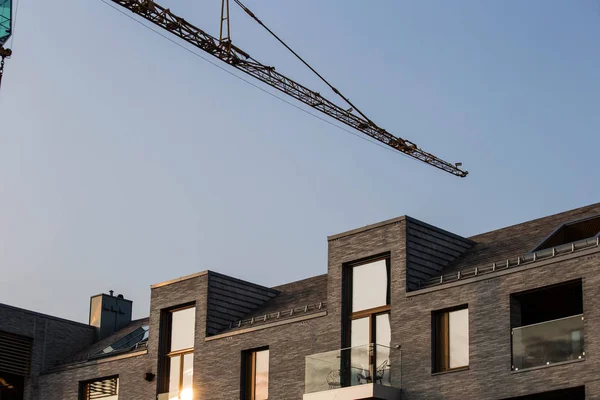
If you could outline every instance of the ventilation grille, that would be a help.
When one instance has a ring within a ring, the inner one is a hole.
[[[18,335],[0,331],[0,371],[21,376],[27,376],[30,370],[32,347],[32,339]]]
[[[86,396],[85,399],[88,400],[103,399],[118,395],[118,377],[110,378],[91,382],[86,384],[85,392]]]

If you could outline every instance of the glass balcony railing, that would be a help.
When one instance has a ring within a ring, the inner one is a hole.
[[[388,386],[400,387],[401,356],[400,351],[389,347],[377,344],[368,344],[370,345],[359,346],[306,356],[305,373],[305,394],[370,383]]]
[[[585,355],[584,349],[583,314],[516,328],[512,330],[513,350],[512,356],[513,370],[518,370],[574,360],[583,359]]]

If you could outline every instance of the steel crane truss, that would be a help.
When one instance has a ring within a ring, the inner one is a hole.
[[[445,161],[419,148],[412,142],[395,136],[366,119],[352,113],[352,110],[346,110],[327,99],[318,93],[277,72],[274,67],[265,65],[253,59],[250,55],[229,42],[223,47],[221,41],[151,0],[111,0],[114,2],[155,24],[239,70],[269,85],[319,111],[409,156],[452,174],[464,178],[469,172],[461,170],[458,166]]]

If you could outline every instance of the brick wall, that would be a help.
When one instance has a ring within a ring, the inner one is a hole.
[[[405,298],[403,306],[394,309],[402,323],[394,327],[397,331],[403,350],[403,385],[404,399],[501,399],[514,396],[586,384],[586,399],[600,399],[597,382],[600,378],[600,360],[598,356],[600,348],[600,273],[600,257],[596,254],[587,256],[454,287]],[[535,370],[512,372],[511,364],[510,294],[566,281],[578,278],[583,278],[584,306],[584,328],[586,360],[570,364],[551,366]],[[461,304],[469,304],[470,334],[470,365],[468,370],[436,375],[431,375],[431,311]]]
[[[52,366],[61,359],[66,358],[91,345],[95,339],[95,329],[87,325],[0,304],[0,330],[28,337],[33,338],[31,373],[30,379],[26,379],[25,400],[35,400],[40,399],[38,392],[39,385],[38,376],[44,370]]]
[[[229,336],[206,337],[207,275],[203,274],[154,287],[151,294],[150,333],[147,355],[42,376],[41,380],[46,390],[44,399],[74,398],[79,381],[119,373],[122,399],[154,399],[157,382],[148,383],[143,380],[143,372],[158,372],[160,310],[191,302],[196,302],[196,336],[194,362],[194,380],[196,399],[230,400],[239,398],[242,351],[265,346],[270,348],[270,398],[275,400],[301,399],[304,392],[305,356],[342,348],[342,270],[345,263],[381,254],[391,254],[391,294],[392,347],[397,345],[402,347],[402,375],[393,373],[392,380],[403,387],[403,400],[446,399],[476,400],[485,399],[496,400],[562,388],[585,385],[588,399],[600,399],[600,282],[600,248],[574,257],[559,257],[552,261],[507,272],[490,274],[475,282],[467,281],[406,293],[406,219],[400,218],[391,221],[329,238],[327,290],[327,315],[307,320]],[[510,294],[579,278],[583,280],[586,357],[584,361],[526,371],[511,372]],[[467,370],[432,375],[431,360],[431,311],[468,303],[470,326],[470,364]],[[392,360],[393,369],[399,365],[399,360]],[[310,284],[310,280],[298,284]]]
[[[156,381],[150,383],[144,379],[145,373],[155,371],[152,361],[147,354],[113,361],[101,362],[82,367],[73,367],[53,373],[41,375],[39,379],[39,400],[78,400],[79,386],[80,382],[115,375],[119,375],[119,399],[128,400],[151,400],[156,398]]]

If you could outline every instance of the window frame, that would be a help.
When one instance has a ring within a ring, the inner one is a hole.
[[[78,398],[81,400],[90,400],[87,396],[87,388],[89,384],[93,383],[107,380],[116,379],[117,384],[116,387],[116,393],[117,399],[119,396],[119,374],[107,376],[81,381],[79,381],[79,393]]]
[[[584,276],[555,283],[538,286],[528,289],[510,293],[509,298],[511,371],[524,371],[558,365],[565,362],[582,361],[586,359],[585,354],[587,339],[587,331],[585,323],[580,332],[583,351],[581,359],[570,359],[539,365],[515,367],[515,329],[525,329],[537,325],[552,323],[556,321],[579,316],[584,320],[586,313]],[[569,296],[571,303],[566,308],[572,310],[566,314],[562,314],[564,307],[560,314],[556,314],[555,304],[548,304],[548,297],[563,298]],[[554,311],[548,315],[545,311],[541,311],[534,306],[534,310],[528,309],[539,301],[538,296],[543,299],[545,309]],[[531,320],[531,315],[535,315],[539,319]],[[573,293],[560,293],[561,290]],[[523,319],[528,320],[526,324]],[[529,318],[524,318],[525,314]]]
[[[469,308],[468,304],[462,304],[453,307],[432,311],[431,326],[431,365],[432,374],[436,374],[464,370],[469,369],[470,363],[470,341],[471,337],[470,332],[471,326]],[[450,340],[449,317],[452,312],[460,311],[467,310],[468,332],[468,342],[467,347],[469,354],[468,365],[450,368],[450,347],[451,345]],[[444,340],[445,350],[439,348],[440,342],[440,316],[446,316],[444,323]],[[446,353],[443,362],[443,366],[441,365],[439,352]]]
[[[184,366],[184,356],[190,354],[194,354],[195,345],[196,323],[196,315],[194,315],[194,346],[187,348],[174,351],[170,351],[172,335],[172,319],[173,313],[192,308],[196,308],[195,302],[185,304],[162,310],[161,314],[160,343],[160,364],[161,378],[159,381],[159,393],[169,393],[170,379],[170,370],[171,358],[180,357],[179,372],[178,393],[182,390]],[[193,367],[193,355],[192,357],[192,369]]]
[[[373,341],[376,337],[376,316],[384,314],[391,314],[391,257],[390,253],[385,253],[345,264],[343,268],[344,279],[343,280],[343,303],[342,307],[345,320],[344,327],[342,334],[343,338],[344,348],[352,347],[351,338],[351,325],[353,320],[369,317],[369,344],[374,343]],[[353,268],[373,263],[384,259],[386,263],[387,279],[387,288],[386,305],[376,307],[355,312],[352,312],[353,288]]]
[[[348,349],[352,347],[352,325],[353,321],[363,318],[369,318],[368,323],[369,336],[368,338],[369,354],[370,376],[374,376],[375,372],[374,369],[377,365],[377,351],[373,351],[373,344],[376,338],[377,334],[376,330],[377,326],[376,320],[378,315],[389,315],[391,320],[391,252],[385,252],[371,256],[345,263],[342,266],[342,349]],[[377,262],[384,260],[386,265],[387,285],[386,304],[384,305],[353,312],[353,274],[354,268]],[[340,377],[343,381],[350,382],[351,376],[349,366],[351,362],[351,351],[344,351],[342,355],[342,363],[344,363],[347,372]],[[390,343],[385,343],[385,345],[390,345]]]
[[[240,398],[244,400],[255,400],[256,393],[256,354],[263,351],[268,351],[269,353],[268,362],[269,360],[268,369],[270,374],[270,350],[268,345],[256,348],[248,349],[242,351],[242,358],[241,379]],[[269,387],[270,379],[268,379],[267,388]]]

